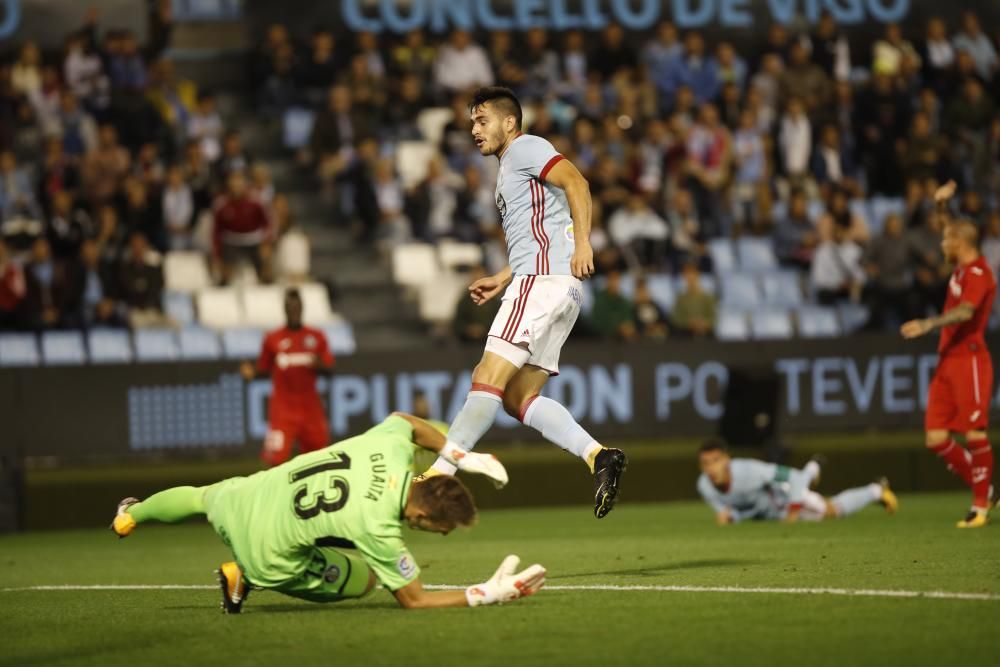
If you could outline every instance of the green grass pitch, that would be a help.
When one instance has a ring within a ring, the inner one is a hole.
[[[731,665],[989,665],[1000,659],[1000,525],[967,532],[953,527],[968,503],[965,494],[903,495],[900,515],[888,518],[877,505],[841,522],[791,525],[757,523],[716,528],[706,507],[693,503],[643,504],[623,502],[605,521],[595,521],[587,507],[487,511],[476,528],[446,537],[413,533],[407,538],[429,584],[472,584],[487,578],[505,554],[514,553],[549,568],[548,585],[537,596],[501,607],[406,612],[386,592],[378,589],[365,599],[334,605],[315,605],[255,590],[240,617],[221,615],[217,590],[16,590],[40,585],[213,585],[212,570],[229,555],[207,525],[144,526],[124,541],[103,530],[21,534],[0,538],[0,665],[322,665]],[[649,590],[655,586],[933,591],[980,593],[989,599],[902,598],[805,592],[731,592]],[[560,587],[637,587],[641,590],[574,590]]]

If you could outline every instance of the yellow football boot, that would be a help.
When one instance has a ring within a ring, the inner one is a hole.
[[[988,522],[988,510],[980,508],[972,508],[963,520],[959,521],[955,526],[959,528],[975,528],[984,527]]]
[[[897,496],[891,489],[887,478],[883,477],[878,482],[882,488],[881,496],[879,500],[889,515],[893,515],[898,511],[899,503]]]
[[[132,516],[127,512],[128,508],[141,501],[132,497],[121,500],[117,507],[115,516],[109,528],[120,538],[125,538],[133,531],[137,524]]]
[[[251,588],[243,576],[242,571],[236,562],[228,562],[222,564],[217,572],[223,597],[222,606],[223,613],[230,614],[240,614],[242,606],[249,595]]]

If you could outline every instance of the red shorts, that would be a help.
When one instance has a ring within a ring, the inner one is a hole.
[[[261,454],[262,460],[271,467],[288,461],[291,457],[293,446],[297,441],[300,453],[318,450],[331,444],[328,425],[324,415],[320,414],[315,416],[292,418],[281,416],[272,416]]]
[[[976,353],[946,356],[940,359],[929,389],[925,421],[925,430],[945,430],[962,433],[987,429],[993,386],[993,370],[990,354],[983,350]]]

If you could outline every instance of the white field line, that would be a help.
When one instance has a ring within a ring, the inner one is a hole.
[[[565,585],[546,585],[545,590],[556,591],[597,591],[711,593],[746,594],[828,595],[854,597],[919,598],[976,601],[1000,601],[1000,594],[944,591],[914,591],[910,590],[789,587],[753,587],[674,585],[607,585],[597,584]],[[154,585],[109,584],[105,585],[77,585],[68,584],[2,588],[0,592],[51,591],[135,591],[158,590],[216,590],[219,586],[170,584]],[[466,587],[460,585],[428,584],[423,587],[432,590],[460,590]]]

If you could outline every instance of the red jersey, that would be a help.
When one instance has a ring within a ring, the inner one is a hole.
[[[960,265],[955,268],[949,281],[944,311],[948,311],[962,303],[967,303],[975,309],[971,320],[948,326],[941,330],[938,351],[941,356],[953,354],[966,354],[987,350],[984,337],[996,293],[996,280],[985,258],[981,256],[967,265]]]
[[[324,334],[319,330],[303,326],[295,330],[286,327],[272,332],[264,339],[257,365],[260,372],[271,372],[273,388],[270,404],[271,420],[277,414],[322,412],[322,405],[316,389],[316,371],[313,367],[316,357],[323,365],[330,366],[334,361]]]

